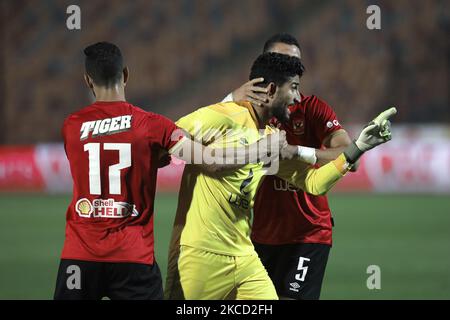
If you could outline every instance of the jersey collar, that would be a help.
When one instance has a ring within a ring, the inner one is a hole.
[[[258,129],[259,127],[260,122],[252,104],[248,101],[243,101],[245,100],[241,101],[235,102],[239,105],[247,109],[249,112],[251,116],[251,117],[255,124]],[[264,126],[266,125],[264,124],[263,124]]]

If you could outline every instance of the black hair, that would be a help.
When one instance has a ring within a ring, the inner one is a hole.
[[[96,85],[106,87],[111,87],[117,84],[121,80],[123,69],[123,58],[120,49],[114,44],[106,42],[99,42],[84,48],[85,60],[85,68],[86,72],[93,80]]]
[[[294,45],[300,49],[300,45],[295,37],[287,33],[277,33],[267,40],[264,45],[263,52],[268,52],[272,47],[275,43],[283,43],[289,45]]]
[[[300,59],[296,57],[271,52],[267,52],[260,55],[255,61],[252,66],[249,79],[253,79],[261,77],[264,78],[264,82],[260,84],[264,86],[272,82],[281,87],[288,79],[297,75],[302,76],[305,69]]]

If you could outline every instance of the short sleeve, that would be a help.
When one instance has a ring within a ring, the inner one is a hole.
[[[66,133],[68,124],[70,117],[67,117],[64,121],[63,125],[61,129],[61,135],[63,139],[64,151],[65,149],[66,155],[67,153],[67,147],[66,149],[67,141],[67,135]]]
[[[182,132],[176,124],[172,121],[165,117],[161,115],[156,115],[156,118],[154,120],[154,125],[152,129],[157,133],[156,139],[158,144],[164,149],[168,150],[172,148],[183,136]]]
[[[335,113],[331,107],[325,102],[317,98],[315,98],[311,107],[311,118],[312,116],[311,123],[317,124],[314,127],[314,133],[317,138],[322,141],[332,133],[341,129],[343,129]]]
[[[231,127],[230,119],[221,113],[206,107],[197,110],[181,118],[176,122],[177,126],[181,128],[190,134],[192,139],[206,145],[213,142],[217,137],[222,137],[224,132]]]
[[[61,128],[61,136],[63,139],[65,143],[66,138],[66,134],[67,122],[68,124],[69,117],[68,117],[64,120],[63,125]]]

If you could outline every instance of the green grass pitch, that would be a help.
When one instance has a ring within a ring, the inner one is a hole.
[[[331,252],[322,290],[322,299],[450,299],[450,196],[402,195],[391,195],[335,194],[330,196],[330,204],[333,210],[336,224],[334,231],[334,245]],[[0,200],[0,299],[51,299],[55,282],[59,256],[61,251],[64,235],[65,212],[70,196],[2,194]],[[156,257],[165,278],[167,251],[177,199],[174,194],[158,194],[155,211]],[[378,265],[381,269],[381,290],[369,290],[365,284],[369,276],[366,272],[368,265]]]

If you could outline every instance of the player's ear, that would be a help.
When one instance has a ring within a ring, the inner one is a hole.
[[[84,75],[84,79],[86,84],[89,88],[93,90],[94,88],[92,79],[85,73]]]
[[[276,84],[272,82],[266,87],[268,93],[266,94],[270,97],[273,97],[275,95],[277,88]]]
[[[123,81],[125,87],[127,83],[129,78],[129,71],[128,67],[125,67],[123,70]]]

